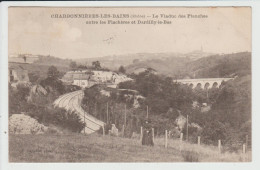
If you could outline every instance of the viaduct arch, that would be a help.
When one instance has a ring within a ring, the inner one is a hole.
[[[208,89],[214,87],[219,88],[219,87],[221,84],[223,80],[224,82],[229,80],[233,80],[235,78],[204,78],[202,79],[184,79],[174,80],[175,82],[189,85],[190,87],[194,88],[198,86],[199,86],[203,89],[207,89],[208,87]]]

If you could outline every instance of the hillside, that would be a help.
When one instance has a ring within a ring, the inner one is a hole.
[[[187,77],[194,78],[206,78],[229,77],[233,77],[237,75],[242,76],[246,75],[251,74],[251,53],[247,52],[238,53],[219,55],[215,55],[207,57],[200,58],[196,60],[192,59],[189,57],[175,57],[164,59],[152,59],[143,61],[126,66],[127,73],[132,73],[140,68],[146,68],[150,67],[155,69],[159,74],[162,74],[176,78],[183,78]]]
[[[186,74],[192,74],[199,78],[207,78],[212,77],[210,78],[225,77],[233,77],[237,75],[242,76],[251,74],[251,53],[249,52],[242,52],[240,53],[236,53],[219,55],[215,55],[208,57],[199,59],[191,62],[187,65],[186,66],[187,70]]]
[[[192,60],[194,60],[202,57],[206,57],[213,54],[197,51],[193,51],[195,52],[185,53],[144,53],[128,54],[120,55],[106,56],[98,58],[88,58],[76,59],[75,61],[80,64],[85,63],[83,64],[90,65],[94,61],[95,61],[99,60],[102,65],[102,67],[104,67],[108,68],[112,70],[118,70],[118,69],[122,64],[122,66],[126,66],[133,65],[153,60],[157,61],[160,60],[167,62],[167,60],[172,60],[172,58],[189,58]],[[167,70],[166,72],[163,73],[167,73]]]
[[[100,61],[102,67],[108,68],[112,70],[117,70],[121,65],[125,67],[127,73],[131,74],[150,67],[156,70],[160,74],[161,74],[175,78],[206,78],[229,77],[233,77],[237,75],[243,76],[244,75],[251,74],[251,52],[244,52],[228,54],[214,54],[206,53],[199,51],[195,51],[193,52],[184,54],[180,53],[145,53],[131,54],[121,55],[107,56],[99,58],[77,59],[76,62],[81,64],[83,63],[86,65],[91,65],[93,61]]]
[[[127,73],[131,74],[132,73],[137,73],[140,68],[149,68],[149,67],[154,69],[160,74],[162,74],[168,76],[174,77],[178,75],[182,74],[182,72],[185,72],[186,67],[185,67],[189,62],[190,64],[191,60],[190,58],[182,57],[171,57],[173,58],[161,59],[151,59],[143,61],[133,64],[126,66],[126,69]]]

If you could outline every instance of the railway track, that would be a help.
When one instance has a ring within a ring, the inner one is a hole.
[[[82,99],[81,96],[83,96],[83,91],[81,90],[79,90],[77,91],[65,94],[61,96],[57,99],[53,103],[55,107],[58,107],[63,108],[69,111],[73,111],[78,114],[81,120],[86,123],[86,126],[82,131],[83,134],[84,132],[88,134],[92,133],[100,129],[100,127],[104,126],[105,123],[97,119],[82,109],[81,104]]]

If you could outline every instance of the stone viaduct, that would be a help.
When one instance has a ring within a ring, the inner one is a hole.
[[[235,78],[205,78],[201,79],[184,79],[174,80],[174,82],[177,82],[189,85],[190,86],[193,88],[198,87],[198,86],[204,89],[206,89],[214,87],[218,88],[221,84],[224,80],[224,82],[229,80],[233,80]]]

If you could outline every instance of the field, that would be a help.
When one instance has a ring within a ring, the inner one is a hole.
[[[251,161],[251,152],[249,152],[244,156],[240,153],[219,153],[217,148],[213,146],[208,146],[192,144],[183,142],[181,146],[179,140],[168,139],[168,148],[164,147],[164,138],[155,138],[155,147],[142,146],[139,139],[130,139],[118,137],[106,136],[95,134],[90,135],[74,134],[64,134],[60,135],[46,134],[41,135],[9,135],[9,162],[182,162],[186,161],[205,162],[230,162]]]

